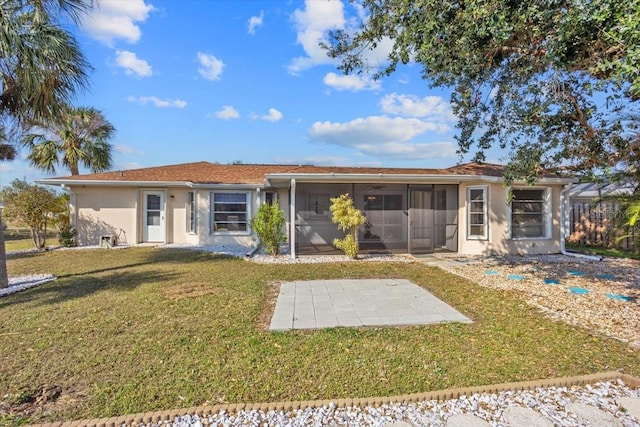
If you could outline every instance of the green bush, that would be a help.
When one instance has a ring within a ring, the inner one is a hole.
[[[76,246],[76,242],[77,230],[71,224],[67,223],[61,223],[58,228],[58,240],[60,244],[66,247],[72,247]]]
[[[255,216],[251,220],[251,227],[256,232],[265,248],[266,252],[271,255],[278,255],[280,252],[280,245],[286,241],[286,235],[283,230],[286,220],[285,221],[284,211],[279,208],[276,204],[262,204]]]

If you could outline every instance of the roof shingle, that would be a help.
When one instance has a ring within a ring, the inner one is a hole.
[[[117,171],[56,178],[52,180],[79,181],[147,182],[188,182],[200,184],[263,184],[267,174],[357,174],[364,175],[368,174],[403,175],[469,175],[502,176],[503,166],[492,164],[467,163],[444,169],[410,168],[387,168],[299,165],[253,164],[220,164],[203,161],[199,162]]]

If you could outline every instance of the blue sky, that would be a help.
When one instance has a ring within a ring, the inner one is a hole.
[[[344,76],[317,43],[326,38],[329,30],[352,28],[363,12],[346,0],[268,1],[248,0],[99,0],[98,5],[74,32],[94,70],[91,74],[90,89],[80,95],[74,104],[99,108],[118,131],[111,141],[114,147],[114,170],[199,161],[221,162],[270,163],[402,167],[448,167],[458,162],[454,138],[455,120],[449,105],[449,91],[431,88],[420,78],[420,67],[416,65],[403,66],[391,76],[376,82],[366,76]],[[35,179],[50,176],[29,166],[23,159],[0,164],[0,184],[5,185],[15,178]],[[367,53],[369,63],[382,64],[388,44],[382,43],[375,52]],[[68,171],[59,168],[53,176],[68,175]],[[499,161],[501,155],[495,154],[489,161]]]

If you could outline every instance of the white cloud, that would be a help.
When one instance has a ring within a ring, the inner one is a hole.
[[[230,106],[224,106],[221,110],[214,113],[216,117],[226,120],[232,119],[236,119],[240,117],[239,113],[234,107]]]
[[[197,53],[199,65],[201,66],[198,69],[198,73],[203,77],[208,80],[215,81],[220,80],[225,64],[220,60],[213,55],[200,52]]]
[[[250,117],[255,119],[266,120],[264,121],[276,122],[282,119],[283,118],[283,114],[278,110],[274,108],[270,108],[267,115],[258,116],[258,115],[254,114]]]
[[[127,170],[138,169],[146,167],[149,167],[146,165],[144,165],[137,162],[123,162],[125,163],[121,163],[115,167],[115,169],[122,170]]]
[[[341,29],[345,28],[344,6],[341,0],[327,0],[323,1],[311,0],[306,0],[304,10],[296,9],[292,17],[295,24],[297,35],[297,43],[302,45],[306,55],[292,59],[288,69],[290,73],[295,74],[317,65],[335,63],[336,61],[328,56],[326,52],[319,44],[322,41],[326,41],[326,35],[327,31]]]
[[[325,122],[316,122],[312,124],[309,132],[311,140],[355,149],[367,155],[391,157],[407,159],[421,159],[450,157],[455,156],[457,146],[452,142],[416,142],[411,139],[429,132],[447,132],[449,128],[441,124],[414,118],[408,118],[380,116],[363,117],[345,123]]]
[[[92,37],[110,46],[113,44],[114,40],[121,39],[133,44],[138,41],[142,34],[140,27],[136,24],[146,21],[150,12],[154,10],[152,4],[145,4],[145,0],[99,0],[94,8],[86,15],[82,19],[81,26]]]
[[[117,144],[113,147],[116,152],[124,154],[132,154],[136,151],[131,147],[126,145],[121,144]]]
[[[300,56],[293,59],[288,66],[288,71],[292,74],[297,74],[304,70],[318,65],[338,63],[338,59],[328,57],[326,50],[319,45],[328,42],[327,36],[329,31],[336,30],[355,31],[361,22],[366,22],[368,18],[363,7],[357,3],[352,5],[356,10],[356,16],[350,17],[345,17],[345,8],[342,0],[306,0],[304,9],[296,9],[292,16],[297,34],[297,43],[301,45],[305,52],[306,56]],[[375,48],[363,50],[360,55],[366,66],[373,68],[381,67],[387,62],[389,54],[393,47],[393,40],[386,37],[377,42]]]
[[[382,110],[386,113],[409,117],[428,118],[448,122],[454,122],[456,119],[451,109],[450,103],[439,96],[426,96],[423,98],[419,98],[413,95],[405,95],[393,93],[383,97],[380,103]]]
[[[173,100],[171,99],[161,99],[157,97],[153,96],[146,96],[136,97],[130,96],[127,98],[129,102],[135,102],[141,105],[145,105],[149,103],[159,108],[176,108],[181,109],[188,105],[186,101],[178,99]]]
[[[255,34],[255,29],[258,27],[262,26],[263,23],[264,11],[261,10],[259,16],[253,16],[249,19],[248,24],[248,34],[253,35]]]
[[[340,156],[333,156],[315,155],[317,156],[299,157],[277,157],[273,158],[274,163],[292,165],[313,165],[336,166],[353,166],[353,159]]]
[[[116,53],[116,64],[125,70],[125,73],[130,75],[134,74],[140,77],[147,77],[153,75],[152,67],[144,60],[137,58],[136,54],[132,52],[126,51],[121,51],[119,49]]]
[[[392,157],[398,159],[411,160],[416,159],[420,159],[424,160],[429,159],[445,158],[456,157],[457,144],[449,141],[442,141],[440,142],[421,143],[405,142],[393,142],[374,145],[375,144],[363,144],[357,147],[360,150],[365,154],[388,158]]]
[[[381,86],[380,81],[371,79],[370,77],[353,75],[339,75],[333,72],[328,72],[323,79],[323,82],[328,86],[340,91],[347,90],[356,92],[363,90],[378,90]]]
[[[346,146],[352,145],[354,141],[388,142],[393,141],[406,141],[416,136],[429,131],[445,132],[450,129],[437,124],[415,118],[402,118],[398,117],[392,118],[385,116],[371,116],[364,118],[359,118],[346,123],[318,122],[313,123],[310,131],[313,138]]]

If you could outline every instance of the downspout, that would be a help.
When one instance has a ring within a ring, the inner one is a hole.
[[[291,259],[296,259],[296,214],[295,208],[296,204],[296,179],[292,177],[290,185],[290,195],[289,199],[290,203],[290,234],[289,239]]]
[[[569,213],[570,202],[568,194],[573,184],[569,183],[564,186],[560,193],[561,217],[560,249],[561,255],[570,256],[587,259],[595,261],[601,261],[602,257],[599,256],[589,255],[573,252],[568,252],[566,249],[566,244],[565,239],[566,239],[570,221],[568,211]]]

